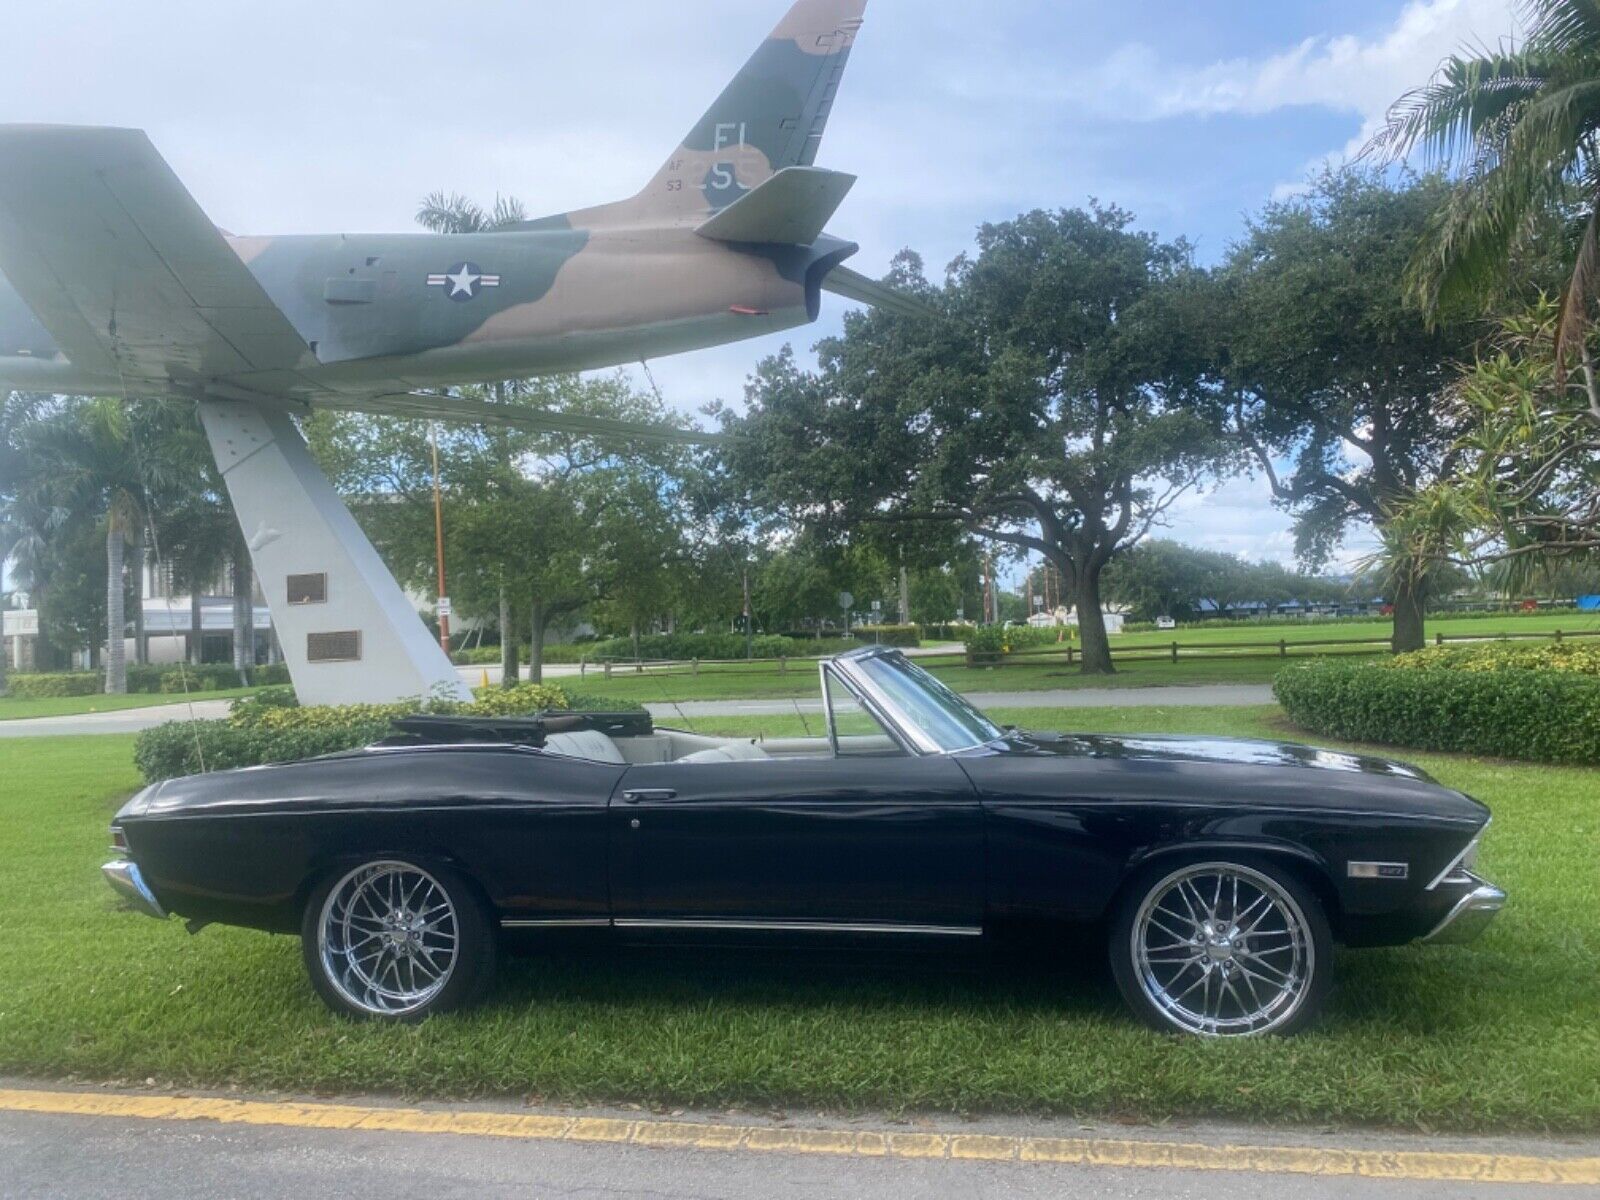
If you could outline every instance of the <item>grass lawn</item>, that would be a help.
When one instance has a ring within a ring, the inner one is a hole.
[[[254,689],[233,689],[220,691],[194,692],[186,697],[180,694],[94,695],[90,696],[33,698],[0,697],[0,721],[121,711],[183,703],[187,701],[230,700],[252,694]]]
[[[1478,945],[1340,953],[1339,983],[1325,1020],[1303,1038],[1217,1045],[1147,1033],[1124,1014],[1098,953],[1027,965],[964,959],[854,959],[675,952],[549,956],[508,962],[487,1005],[410,1029],[363,1025],[331,1017],[311,994],[293,940],[221,928],[191,939],[176,922],[161,924],[119,909],[99,878],[109,814],[137,784],[128,737],[0,741],[0,875],[8,889],[0,979],[0,1072],[82,1079],[466,1098],[488,1096],[675,1105],[1055,1113],[1152,1119],[1201,1114],[1282,1122],[1373,1123],[1438,1129],[1600,1130],[1600,772],[1415,755],[1445,782],[1471,791],[1496,807],[1497,823],[1483,853],[1483,870],[1510,890],[1512,905]],[[1276,709],[1161,709],[1000,712],[999,717],[1037,726],[1109,731],[1133,729],[1283,735]],[[797,718],[700,721],[700,728],[785,734],[801,727]]]
[[[1062,690],[1269,683],[1285,663],[1276,659],[1219,659],[1207,661],[1127,663],[1113,676],[1086,677],[1062,662],[1002,668],[969,669],[962,665],[944,665],[918,660],[954,689],[964,693],[1022,692]],[[650,703],[695,700],[798,697],[815,700],[820,694],[815,663],[790,664],[786,675],[779,675],[776,667],[758,663],[751,667],[703,668],[701,675],[628,675],[618,670],[609,681],[596,674],[552,679],[554,683],[585,696]]]

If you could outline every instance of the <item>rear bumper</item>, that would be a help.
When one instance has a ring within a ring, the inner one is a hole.
[[[1441,944],[1465,944],[1479,937],[1505,905],[1507,898],[1505,891],[1468,872],[1460,871],[1460,883],[1464,890],[1441,921],[1425,936],[1424,941]],[[1453,878],[1446,878],[1445,886],[1457,881]]]
[[[102,872],[110,887],[137,911],[154,918],[165,920],[168,915],[145,882],[136,864],[127,860],[116,860],[103,865]]]

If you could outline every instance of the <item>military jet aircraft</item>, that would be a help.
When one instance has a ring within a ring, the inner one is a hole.
[[[101,128],[0,125],[0,387],[81,395],[194,397],[293,412],[322,409],[639,434],[640,428],[506,408],[442,393],[454,385],[606,367],[758,337],[816,320],[823,290],[902,312],[918,312],[916,302],[841,266],[859,247],[823,232],[855,178],[813,165],[866,5],[866,0],[799,0],[640,193],[628,199],[487,234],[235,237],[214,226],[141,131]]]

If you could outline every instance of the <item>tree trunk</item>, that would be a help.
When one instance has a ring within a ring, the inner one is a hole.
[[[543,652],[548,617],[540,600],[536,598],[532,601],[531,612],[530,681],[535,684],[542,684]]]
[[[145,579],[147,560],[142,529],[131,543],[135,592],[133,619],[136,663],[142,666],[149,663],[149,648],[144,617]]]
[[[513,612],[507,590],[502,586],[499,595],[499,624],[501,644],[502,687],[507,688],[515,687],[520,681],[520,671],[518,647],[519,637],[515,629]]]
[[[107,577],[107,635],[104,688],[106,695],[122,695],[127,693],[125,638],[124,542],[122,532],[113,522],[106,539]]]
[[[1403,579],[1394,586],[1392,652],[1398,654],[1424,649],[1426,644],[1425,627],[1425,609],[1427,594],[1426,580]]]
[[[641,656],[640,649],[640,623],[637,618],[633,618],[631,626],[631,637],[634,659],[639,660]]]
[[[203,629],[203,610],[198,582],[191,581],[190,614],[190,635],[187,647],[187,656],[190,664],[196,666],[202,665],[203,659],[204,634]]]
[[[0,696],[6,696],[8,687],[7,680],[11,648],[14,643],[20,647],[20,638],[12,639],[6,638],[4,634],[4,619],[0,616]],[[18,667],[22,666],[19,661]]]
[[[1075,594],[1081,642],[1082,660],[1081,673],[1087,675],[1107,675],[1115,673],[1102,610],[1099,568],[1091,566],[1077,570]]]
[[[254,646],[252,570],[247,552],[242,544],[234,552],[232,567],[233,615],[233,664],[242,686],[248,686],[250,669],[254,666]]]

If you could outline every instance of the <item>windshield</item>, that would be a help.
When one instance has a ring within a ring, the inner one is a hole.
[[[945,752],[965,749],[992,741],[1002,736],[1002,731],[955,692],[901,655],[893,654],[856,660],[852,665],[918,730]]]

